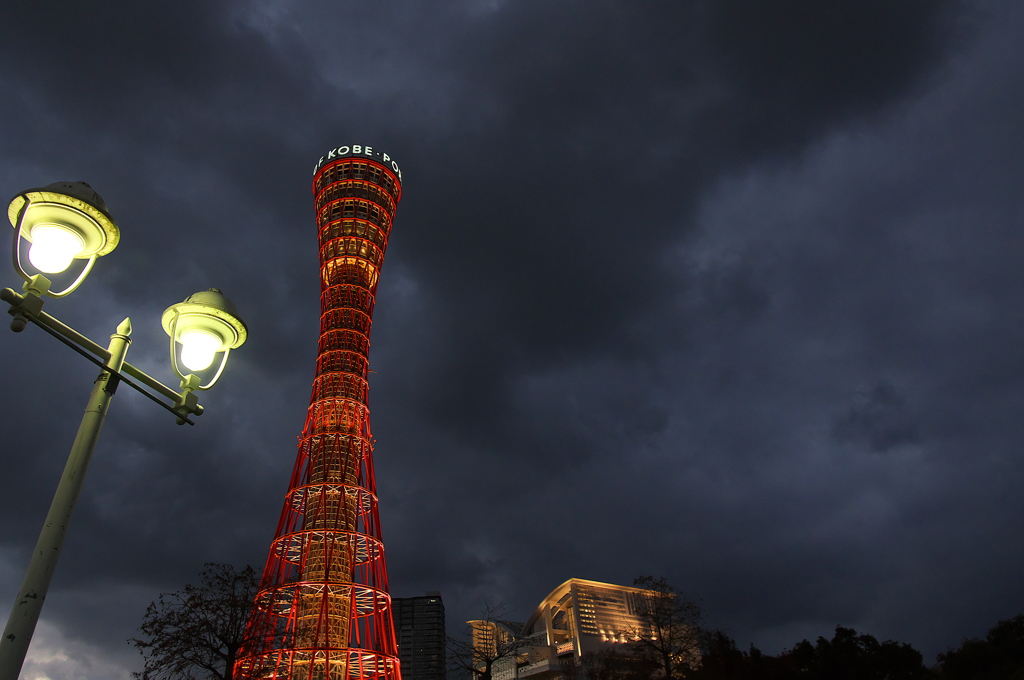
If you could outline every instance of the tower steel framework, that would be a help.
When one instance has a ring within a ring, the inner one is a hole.
[[[368,402],[368,357],[371,320],[379,274],[401,190],[401,171],[388,155],[361,144],[334,148],[315,165],[313,184],[319,239],[321,307],[319,350],[310,404],[299,444],[296,461],[243,646],[235,666],[236,677],[256,679],[323,680],[401,680],[377,503]]]

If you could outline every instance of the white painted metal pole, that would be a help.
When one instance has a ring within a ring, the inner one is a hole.
[[[75,440],[13,608],[0,642],[0,680],[17,680],[30,644],[63,543],[112,397],[119,382],[119,377],[104,369],[96,380]],[[118,327],[109,344],[109,358],[105,366],[114,371],[120,371],[131,341],[131,321],[126,318]]]

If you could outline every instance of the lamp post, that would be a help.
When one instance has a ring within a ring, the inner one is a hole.
[[[243,345],[248,331],[229,300],[216,289],[197,293],[165,310],[161,323],[170,337],[171,366],[180,380],[179,391],[167,386],[124,360],[131,342],[132,325],[128,318],[121,322],[105,348],[43,311],[44,297],[64,297],[80,286],[98,258],[114,250],[119,240],[119,231],[100,196],[83,182],[61,182],[17,194],[7,211],[14,229],[13,259],[15,268],[25,281],[22,294],[9,288],[0,290],[0,299],[10,304],[11,329],[19,333],[31,322],[101,367],[57,489],[0,643],[0,680],[18,679],[110,401],[122,381],[174,414],[178,424],[194,424],[190,417],[203,414],[196,392],[208,389],[221,377],[230,350]],[[77,259],[80,272],[62,277],[71,281],[56,291],[45,274],[63,274]],[[22,241],[29,243],[28,261],[40,274],[29,274],[21,259]],[[214,372],[204,383],[203,375]],[[216,369],[210,368],[221,355]]]

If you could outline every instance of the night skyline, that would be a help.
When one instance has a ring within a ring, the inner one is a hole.
[[[572,577],[629,586],[637,575],[660,576],[704,605],[709,623],[770,653],[843,627],[915,645],[927,659],[1024,610],[1021,546],[1024,416],[1024,232],[1022,228],[1024,9],[1008,1],[564,2],[488,0],[373,6],[322,2],[115,2],[49,10],[14,3],[0,10],[0,183],[8,195],[61,180],[88,182],[104,197],[122,239],[71,298],[48,302],[46,310],[102,344],[126,314],[134,324],[131,363],[171,383],[161,311],[195,291],[217,286],[235,303],[250,332],[191,428],[125,389],[117,392],[25,667],[40,677],[109,680],[142,667],[127,643],[156,594],[193,582],[206,561],[261,567],[284,499],[314,375],[319,319],[317,236],[308,183],[323,152],[354,143],[388,151],[401,166],[404,191],[377,296],[370,361],[375,465],[391,595],[405,598],[440,589],[450,628],[479,614],[483,600],[508,603],[509,619],[527,615],[550,588]],[[0,333],[8,430],[0,457],[0,616],[9,611],[96,372],[93,366],[33,329]],[[10,266],[0,286],[20,285]]]

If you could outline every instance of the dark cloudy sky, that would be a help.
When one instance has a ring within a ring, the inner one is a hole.
[[[87,180],[104,196],[123,237],[78,293],[46,309],[102,342],[126,314],[136,326],[130,361],[171,382],[159,313],[192,292],[218,285],[236,302],[251,332],[194,428],[176,426],[169,415],[125,388],[116,397],[22,678],[111,680],[141,667],[130,638],[150,599],[191,582],[207,560],[262,566],[279,514],[309,396],[318,330],[317,246],[309,181],[315,160],[337,144],[370,144],[399,160],[405,185],[380,285],[373,333],[371,398],[381,514],[394,596],[441,589],[452,625],[501,600],[521,620],[555,586],[571,576],[627,584],[641,574],[661,575],[704,605],[710,623],[771,653],[842,626],[914,644],[927,658],[1024,610],[1024,232],[1024,6],[1011,0],[471,0],[358,3],[345,0],[112,1],[88,3],[3,3],[0,22],[0,195],[61,180]],[[0,450],[0,616],[6,617],[97,371],[31,327],[21,335],[2,332],[4,434]]]

